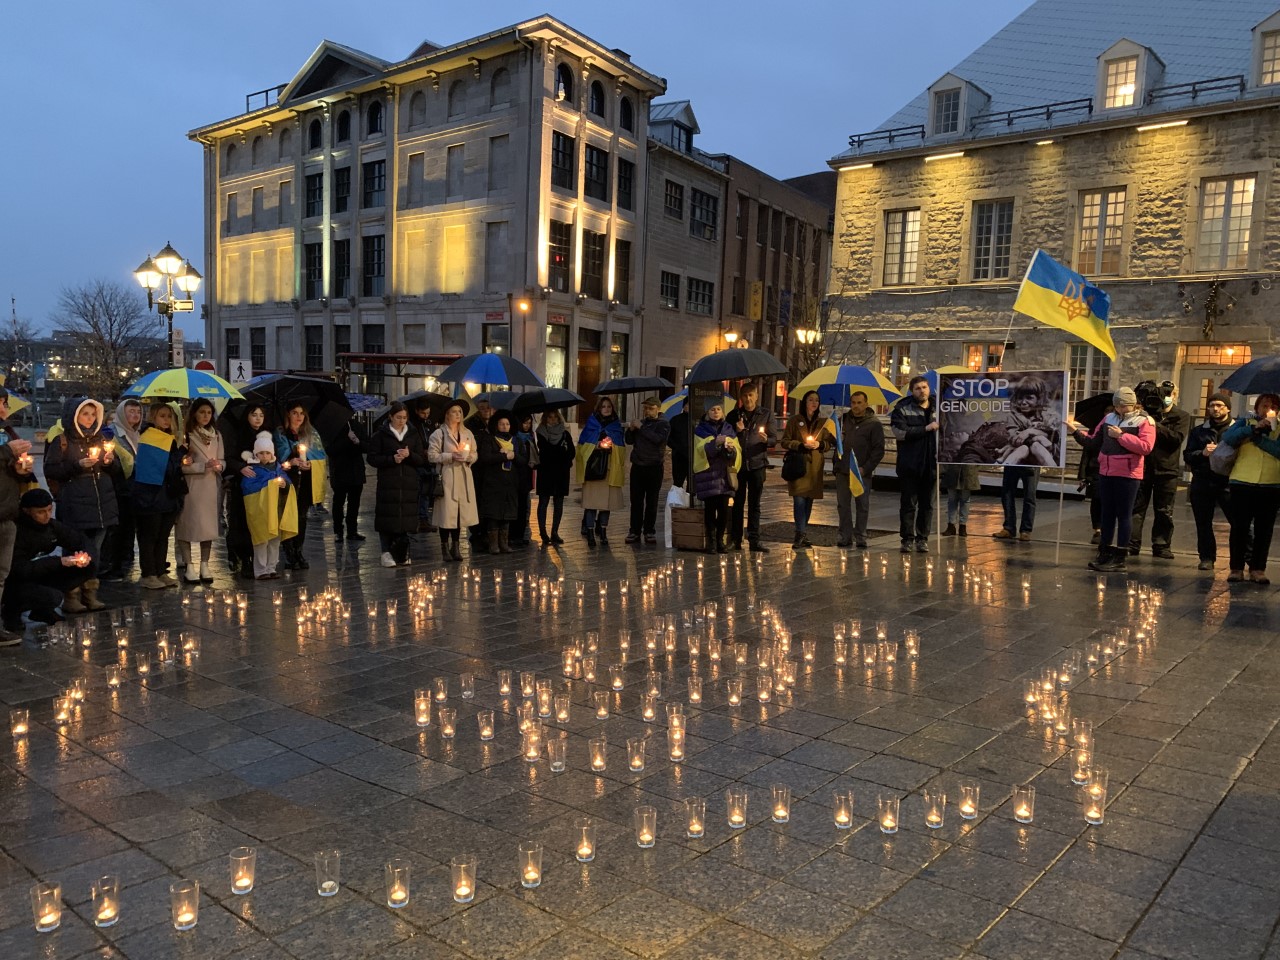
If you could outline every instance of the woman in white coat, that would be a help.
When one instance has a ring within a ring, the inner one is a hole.
[[[461,560],[460,544],[460,528],[477,525],[479,521],[476,493],[470,465],[477,460],[476,440],[472,432],[463,425],[465,406],[461,401],[454,401],[445,408],[444,423],[431,436],[428,447],[428,460],[439,468],[444,493],[435,501],[433,521],[439,530],[444,560]]]
[[[185,549],[188,560],[183,576],[187,583],[213,583],[213,578],[209,564],[213,540],[219,536],[219,488],[226,461],[222,437],[215,425],[215,408],[210,400],[202,398],[195,400],[189,411],[184,430],[188,450],[182,469],[187,485],[188,493],[175,523],[175,538]],[[192,548],[199,543],[199,570]]]

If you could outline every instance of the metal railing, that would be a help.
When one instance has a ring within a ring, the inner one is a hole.
[[[1154,88],[1147,93],[1146,102],[1152,104],[1159,100],[1187,97],[1194,101],[1202,94],[1214,92],[1233,91],[1238,95],[1246,91],[1246,80],[1244,74],[1163,86]]]
[[[1010,126],[1025,120],[1041,120],[1051,124],[1056,116],[1064,114],[1083,113],[1091,115],[1093,111],[1093,98],[1089,97],[1021,108],[975,116],[969,122],[969,128],[971,132],[985,126],[1003,125]]]
[[[856,150],[860,150],[865,144],[883,141],[891,145],[898,139],[917,138],[922,141],[925,137],[925,126],[917,124],[917,125],[906,126],[851,135],[849,141],[850,146]]]
[[[257,109],[263,109],[274,105],[279,102],[279,95],[286,88],[287,84],[282,84],[253,92],[246,95],[245,113],[250,113]],[[255,105],[255,101],[260,97],[261,101]]]

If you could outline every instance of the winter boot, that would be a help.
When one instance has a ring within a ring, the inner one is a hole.
[[[106,604],[102,603],[96,595],[100,585],[99,579],[92,579],[87,581],[82,586],[81,591],[81,599],[85,607],[91,611],[98,611],[106,608]]]
[[[451,541],[451,556],[454,561],[462,561],[462,555],[460,549],[460,535],[459,530],[455,528],[451,533],[450,537]]]
[[[608,544],[607,531],[607,525],[597,524],[595,532],[601,544]]]
[[[81,593],[81,588],[76,588],[66,592],[61,605],[62,609],[65,614],[77,614],[86,612],[88,608],[80,601]]]
[[[1100,546],[1097,555],[1088,564],[1088,568],[1094,570],[1099,571],[1103,570],[1110,561],[1112,551],[1110,547]]]
[[[945,537],[956,536],[957,534],[957,529],[956,525],[952,523],[948,523],[946,527],[943,531],[941,535]]]
[[[491,530],[487,531],[488,553],[495,554],[501,551],[499,543],[500,533],[498,530]]]
[[[514,552],[510,545],[509,536],[509,530],[505,528],[501,528],[497,533],[498,552],[504,553],[510,553]]]
[[[439,533],[442,551],[442,557],[445,562],[450,561],[452,558],[450,546],[450,531],[444,528],[440,528]]]

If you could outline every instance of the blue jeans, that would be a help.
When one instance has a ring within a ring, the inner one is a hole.
[[[1003,527],[1012,533],[1016,532],[1029,533],[1033,530],[1036,508],[1036,499],[1039,471],[1035,467],[1019,466],[1007,466],[1003,468],[1002,487],[1002,502],[1004,514]],[[1020,482],[1022,486],[1022,499],[1023,503],[1020,529],[1017,523],[1017,489]]]
[[[805,536],[807,532],[807,527],[813,508],[813,499],[804,497],[793,497],[793,517],[797,537]]]
[[[947,525],[954,525],[957,521],[962,525],[967,525],[970,501],[972,491],[952,486],[948,493],[947,510]]]
[[[603,528],[607,527],[610,516],[610,511],[606,510],[585,509],[583,516],[583,531],[594,530],[597,526]]]

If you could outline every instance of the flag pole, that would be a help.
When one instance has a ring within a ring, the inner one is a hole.
[[[1054,563],[1055,567],[1060,566],[1060,553],[1064,505],[1065,499],[1065,481],[1066,469],[1064,465],[1060,471],[1059,507],[1057,521],[1057,528],[1055,548],[1055,559]]]

